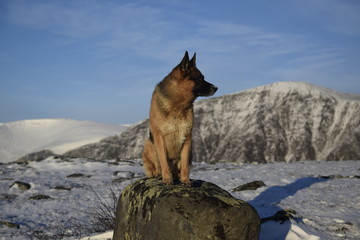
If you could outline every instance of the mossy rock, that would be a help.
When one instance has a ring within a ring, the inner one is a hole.
[[[57,187],[56,185],[55,190],[61,190],[59,191],[64,190],[69,191],[72,189],[70,187],[66,187],[61,185],[58,186]]]
[[[28,183],[20,181],[16,181],[8,188],[13,188],[11,187],[15,186],[20,190],[25,191],[31,188],[31,185]]]
[[[68,175],[67,178],[79,178],[83,177],[90,178],[91,176],[92,175],[87,175],[80,173],[75,173]]]
[[[262,181],[252,181],[254,182],[250,182],[237,187],[232,190],[235,191],[239,191],[254,190],[258,189],[258,188],[266,186],[264,182]]]
[[[0,220],[0,225],[3,225],[10,228],[20,228],[20,225],[18,224],[7,221],[4,221]]]
[[[118,202],[113,240],[187,240],[201,240],[205,239],[222,240],[254,240],[258,239],[260,228],[260,219],[255,209],[247,203],[233,197],[226,191],[212,183],[196,180],[191,181],[192,187],[187,187],[180,184],[170,185],[162,185],[160,180],[152,178],[153,179],[141,179],[129,185],[121,194]]]
[[[38,195],[32,196],[27,199],[31,200],[40,200],[53,199],[49,196],[40,194]]]
[[[11,201],[15,199],[17,196],[18,195],[12,194],[2,193],[4,194],[0,194],[0,201],[3,200],[7,201]]]

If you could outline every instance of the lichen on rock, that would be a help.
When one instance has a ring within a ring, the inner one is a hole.
[[[258,239],[260,228],[260,219],[255,209],[244,201],[234,198],[226,191],[212,183],[199,180],[191,180],[192,187],[187,187],[180,184],[170,185],[162,185],[160,180],[152,178],[148,179],[141,179],[131,184],[122,192],[117,206],[116,221],[113,240],[133,240],[138,239],[155,240],[159,239],[166,240],[187,239],[185,240],[216,239],[220,240],[243,239]]]

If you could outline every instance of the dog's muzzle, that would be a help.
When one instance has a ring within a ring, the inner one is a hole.
[[[211,95],[210,96],[215,94],[215,92],[219,89],[215,86],[213,85],[212,84],[211,88],[210,92],[211,90]]]

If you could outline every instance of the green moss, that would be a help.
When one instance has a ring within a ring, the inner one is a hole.
[[[19,224],[14,223],[7,221],[0,221],[0,224],[3,225],[4,225],[10,228],[19,228],[20,227]]]
[[[114,232],[115,239],[143,239],[145,235],[151,239],[158,239],[161,235],[161,239],[172,240],[175,232],[179,239],[187,239],[191,240],[204,239],[241,239],[241,232],[246,231],[252,232],[248,238],[243,238],[249,240],[257,239],[260,224],[260,220],[255,210],[245,202],[232,197],[228,192],[214,184],[198,180],[192,180],[192,187],[184,186],[180,184],[168,185],[163,185],[160,180],[155,179],[142,179],[135,182],[128,186],[122,193],[119,202],[118,210],[116,216],[119,222],[116,225]]]

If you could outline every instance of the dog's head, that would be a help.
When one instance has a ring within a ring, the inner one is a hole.
[[[187,81],[190,82],[191,88],[193,93],[195,97],[202,96],[211,96],[216,92],[218,88],[212,84],[206,81],[205,80],[203,75],[200,71],[196,66],[196,53],[194,53],[194,56],[189,61],[189,56],[187,50],[182,60],[179,65],[175,68],[179,70],[181,75],[181,79],[183,79],[183,81]]]

